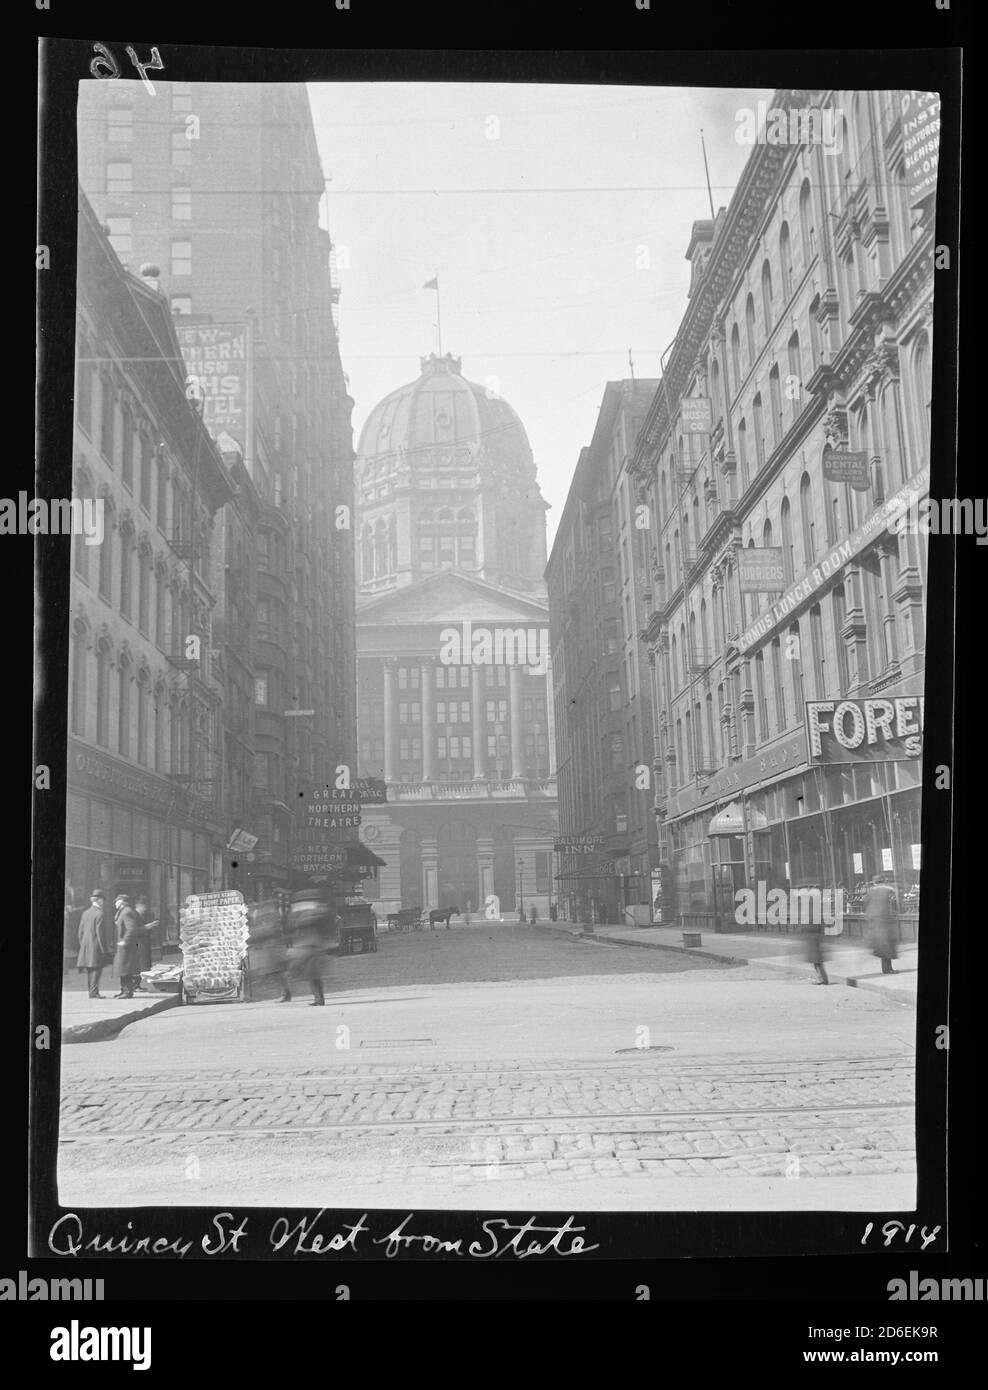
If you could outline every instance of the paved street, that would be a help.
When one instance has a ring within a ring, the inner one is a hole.
[[[898,1004],[854,990],[812,988],[803,975],[753,966],[733,967],[671,951],[599,945],[545,930],[476,923],[469,928],[381,937],[379,953],[333,961],[326,1009],[309,1009],[307,996],[282,1006],[261,986],[250,1004],[175,1009],[131,1026],[116,1041],[66,1049],[63,1055],[63,1112],[59,1170],[60,1200],[68,1205],[146,1203],[498,1207],[659,1209],[685,1206],[879,1209],[909,1205],[913,1195],[912,1012]]]

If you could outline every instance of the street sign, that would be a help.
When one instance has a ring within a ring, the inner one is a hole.
[[[557,836],[554,840],[554,852],[561,854],[576,854],[595,853],[599,851],[603,844],[603,836],[592,834],[571,834]]]

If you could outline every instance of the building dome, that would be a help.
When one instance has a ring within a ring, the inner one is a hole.
[[[358,481],[368,464],[402,464],[414,470],[417,466],[475,466],[483,457],[497,468],[534,477],[534,463],[527,435],[517,414],[504,400],[460,375],[461,360],[448,354],[443,357],[432,355],[421,360],[421,377],[389,394],[372,410],[361,432],[357,461]]]

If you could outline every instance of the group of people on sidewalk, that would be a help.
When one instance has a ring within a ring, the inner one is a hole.
[[[147,896],[139,895],[133,906],[128,895],[120,893],[115,897],[113,917],[105,911],[103,890],[97,889],[90,894],[90,905],[83,913],[78,927],[79,949],[76,969],[86,974],[89,998],[99,999],[105,997],[99,992],[102,971],[111,965],[120,982],[120,992],[114,997],[130,999],[141,986],[141,973],[152,968],[151,933],[157,922],[152,921]]]
[[[880,959],[883,974],[895,973],[891,962],[898,956],[897,901],[890,874],[881,873],[873,881],[867,890],[864,903],[865,939],[873,954]],[[823,949],[823,932],[821,924],[815,924],[807,930],[807,961],[815,966],[816,976],[814,984],[829,985]]]

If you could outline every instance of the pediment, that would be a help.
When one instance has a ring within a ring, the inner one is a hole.
[[[507,625],[518,623],[547,625],[549,607],[518,594],[451,570],[445,570],[390,593],[358,601],[357,618],[358,625],[460,624],[466,621]]]

